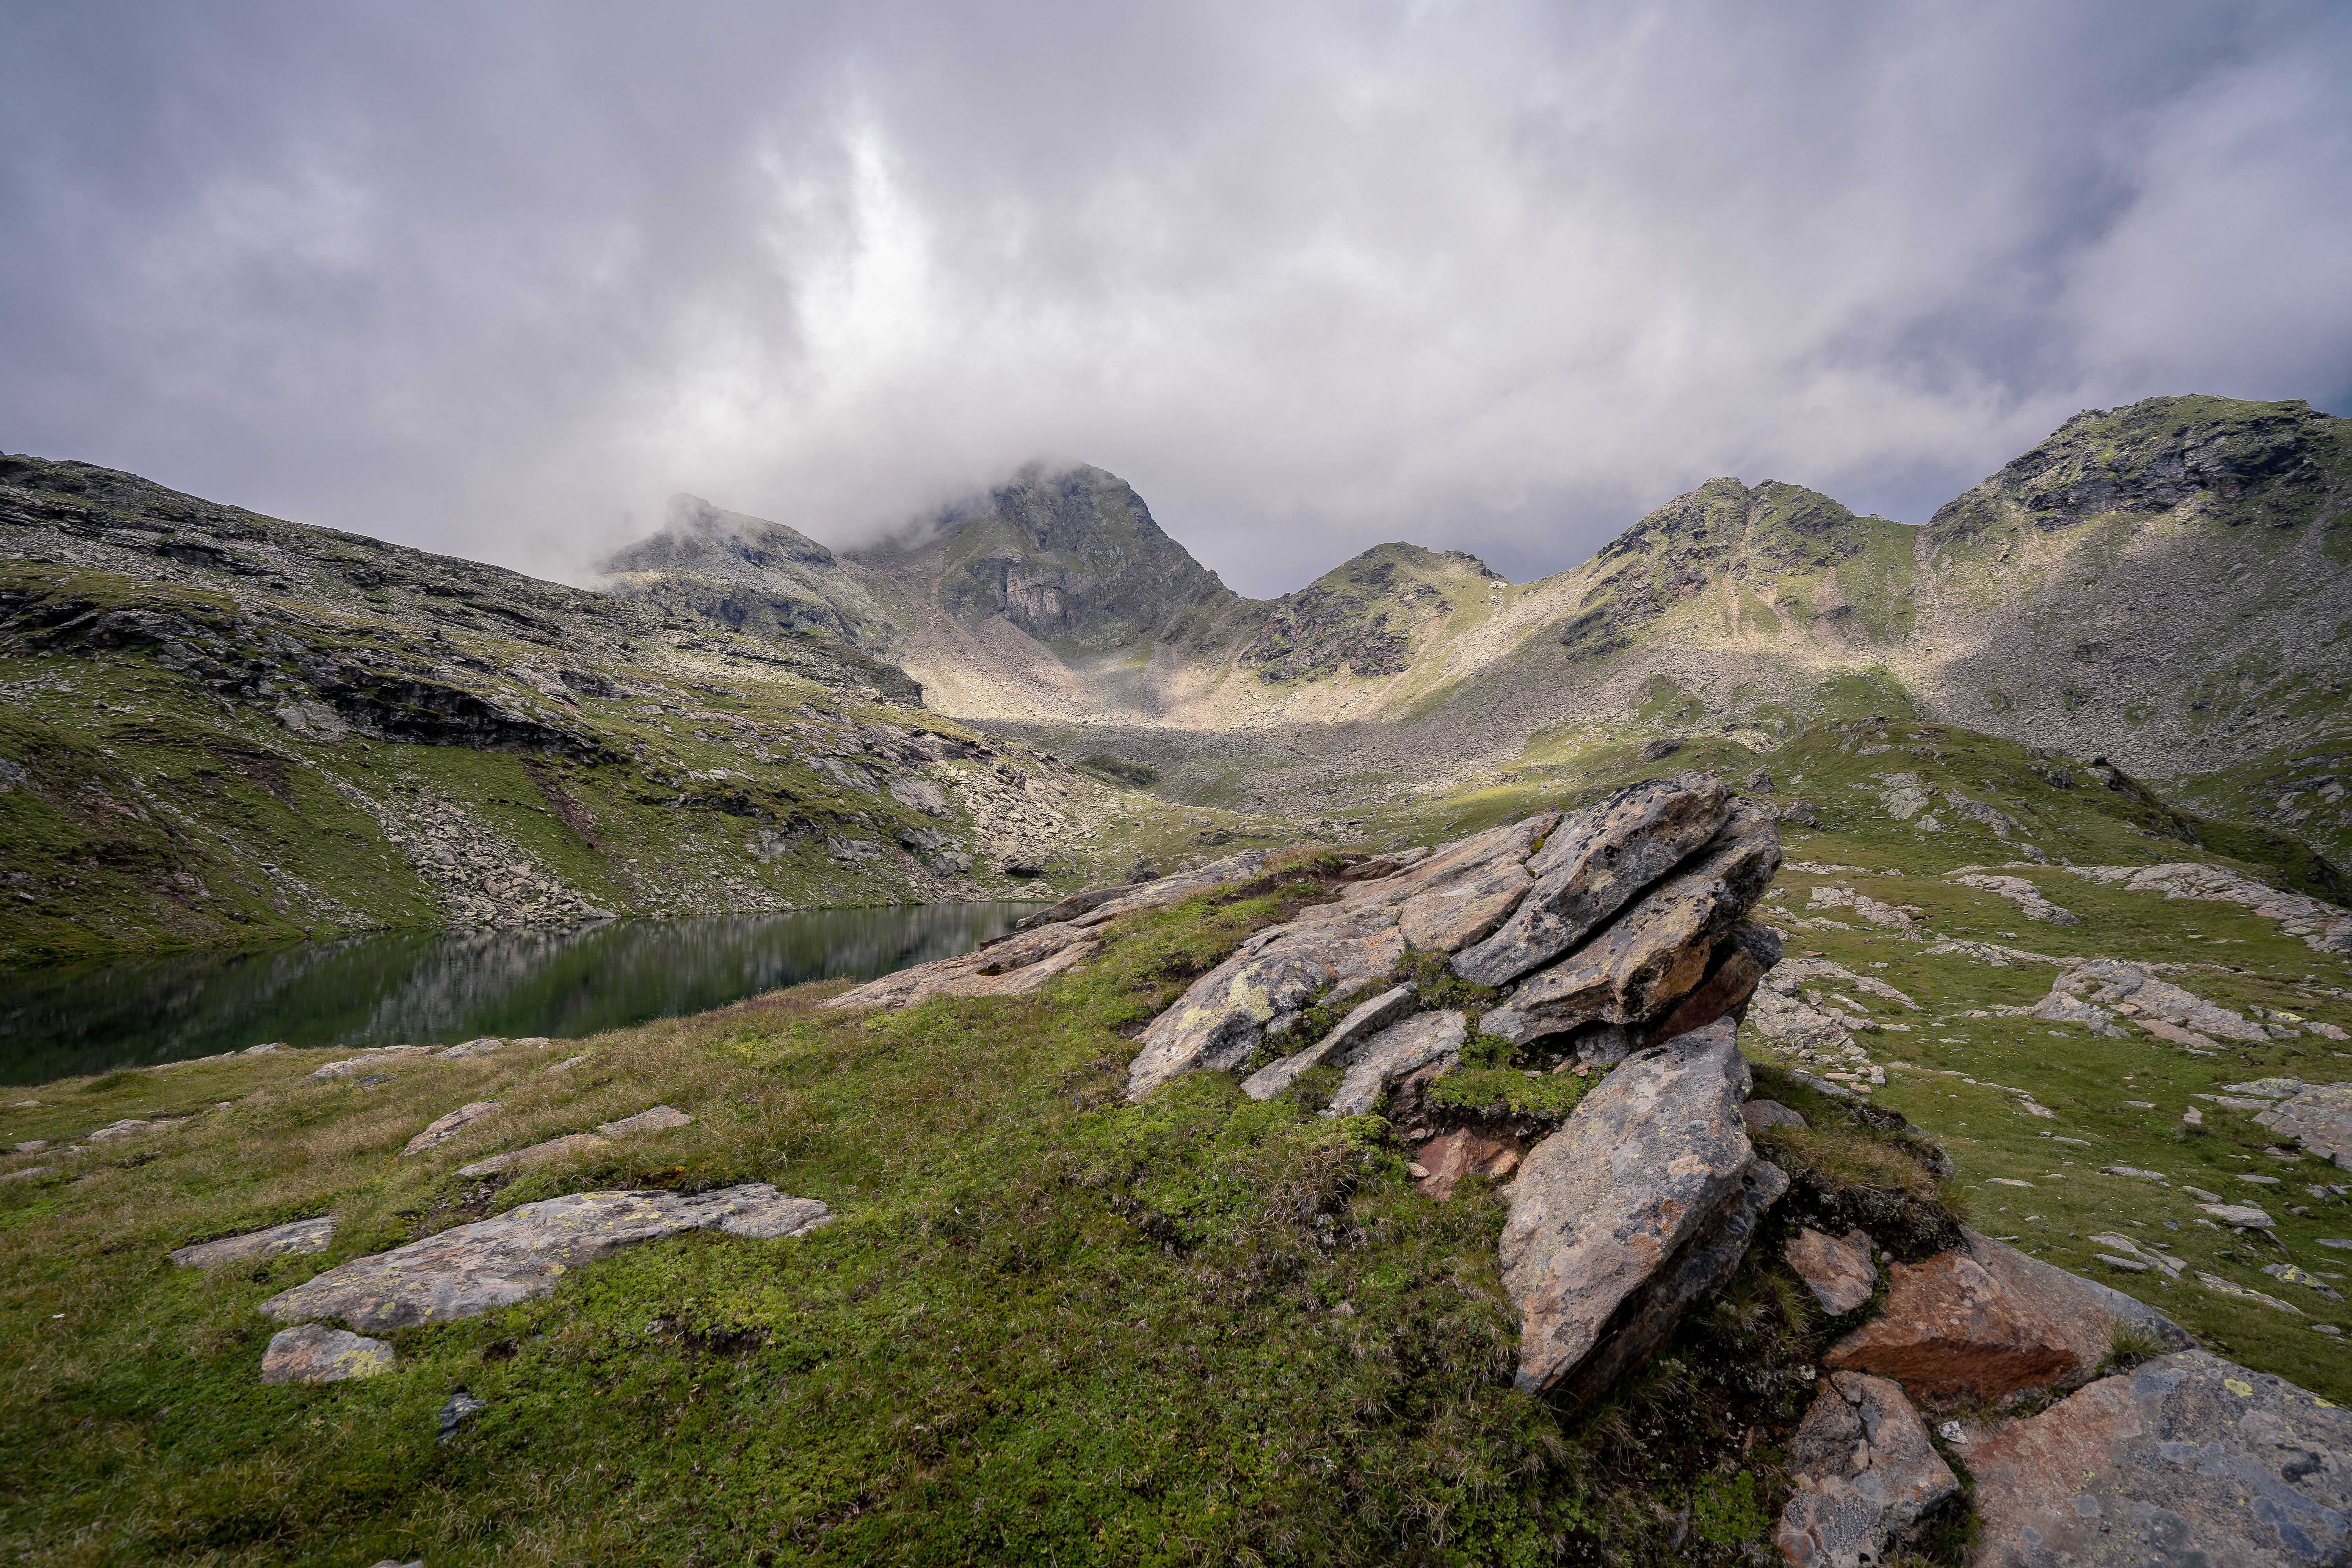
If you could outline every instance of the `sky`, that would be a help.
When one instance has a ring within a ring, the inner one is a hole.
[[[1401,4],[716,3],[0,3],[0,449],[99,462],[251,509],[582,581],[603,551],[656,526],[679,489],[851,545],[987,486],[1032,458],[1093,462],[1131,481],[1164,528],[1244,594],[1274,595],[1387,540],[1474,551],[1516,581],[1570,566],[1657,503],[1717,474],[1811,484],[1858,509],[1916,522],[2080,409],[2189,391],[2352,408],[2352,8],[2335,3]]]

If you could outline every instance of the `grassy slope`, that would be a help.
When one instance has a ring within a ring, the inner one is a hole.
[[[1502,1199],[1475,1179],[1443,1206],[1416,1192],[1381,1121],[1322,1120],[1303,1099],[1252,1104],[1227,1076],[1191,1076],[1134,1109],[1118,1101],[1130,1030],[1246,932],[1321,890],[1300,881],[1130,920],[1099,961],[1034,998],[941,1003],[887,1018],[811,1012],[822,986],[591,1041],[583,1068],[547,1071],[572,1046],[402,1067],[375,1089],[310,1082],[304,1053],[57,1084],[4,1115],[10,1138],[68,1135],[129,1113],[188,1114],[186,1126],[84,1157],[62,1177],[0,1185],[1,1420],[14,1465],[0,1531],[13,1551],[52,1563],[646,1562],[1740,1562],[1785,1489],[1780,1447],[1810,1395],[1809,1367],[1832,1334],[1762,1246],[1747,1275],[1625,1396],[1575,1422],[1512,1387],[1514,1322],[1496,1279]],[[808,1240],[757,1244],[698,1235],[639,1248],[568,1278],[551,1299],[458,1325],[399,1331],[395,1375],[320,1389],[259,1386],[260,1300],[322,1266],[518,1202],[599,1184],[710,1187],[756,1179],[826,1199],[843,1217]],[[461,1182],[453,1168],[491,1148],[579,1129],[659,1100],[688,1108],[698,1123],[503,1186]],[[330,1209],[342,1219],[331,1254],[202,1276],[164,1262],[169,1247]],[[1918,1168],[1833,1119],[1782,1158],[1880,1174],[1925,1189]],[[404,1161],[400,1143],[440,1110],[488,1097],[508,1109],[437,1152]],[[433,1415],[457,1387],[489,1402],[454,1441],[436,1447]]]

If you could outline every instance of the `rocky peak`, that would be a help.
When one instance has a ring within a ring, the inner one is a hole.
[[[789,526],[721,509],[701,498],[683,493],[670,497],[665,531],[618,550],[604,566],[608,574],[691,569],[708,575],[729,575],[736,563],[756,569],[769,569],[785,563],[828,568],[837,563],[834,552]]]
[[[1412,663],[1417,627],[1453,612],[1460,596],[1482,594],[1503,579],[1476,557],[1462,552],[1433,552],[1410,543],[1391,542],[1365,551],[1303,589],[1273,601],[1238,659],[1266,682],[1328,677],[1345,669],[1358,676],[1386,676],[1402,672]]]

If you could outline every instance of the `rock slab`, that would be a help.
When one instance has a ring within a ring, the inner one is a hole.
[[[1547,1390],[1574,1371],[1591,1353],[1620,1306],[1740,1195],[1752,1152],[1740,1111],[1751,1081],[1728,1023],[1721,1023],[1631,1057],[1580,1101],[1568,1121],[1530,1152],[1511,1188],[1510,1211],[1499,1247],[1505,1287],[1523,1316],[1518,1385]]]
[[[1783,1257],[1828,1314],[1838,1317],[1866,1304],[1874,1292],[1878,1276],[1871,1238],[1857,1229],[1841,1238],[1802,1226],[1786,1242]]]
[[[789,1196],[762,1183],[688,1196],[662,1191],[585,1192],[529,1204],[491,1218],[462,1225],[397,1248],[346,1262],[260,1304],[261,1312],[280,1321],[333,1318],[362,1329],[385,1330],[465,1319],[551,1293],[562,1273],[629,1246],[701,1227],[759,1239],[803,1235],[832,1217],[823,1202]]]
[[[1891,1537],[1916,1524],[1927,1512],[1959,1490],[1958,1479],[1933,1446],[1927,1430],[1898,1384],[1853,1371],[1832,1373],[1792,1438],[1789,1465],[1796,1487],[1773,1539],[1791,1568],[1857,1568],[1880,1563]]]
[[[2040,1415],[2004,1425],[1971,1447],[1969,1459],[1981,1529],[1977,1561],[1992,1568],[2071,1568],[2074,1564],[2145,1563],[2215,1568],[2297,1568],[2352,1560],[2352,1415],[2285,1382],[2191,1349],[2091,1384]]]
[[[435,1120],[408,1142],[402,1152],[404,1156],[425,1152],[454,1137],[468,1124],[499,1109],[501,1102],[469,1102]]]
[[[1318,1042],[1264,1068],[1244,1081],[1243,1090],[1250,1099],[1263,1101],[1283,1092],[1300,1074],[1339,1055],[1403,1016],[1412,1006],[1416,991],[1411,983],[1393,987],[1356,1006]]]
[[[275,1333],[265,1351],[261,1369],[261,1382],[271,1384],[293,1382],[319,1384],[371,1376],[393,1370],[395,1359],[393,1347],[383,1342],[317,1323],[306,1323]]]
[[[2254,1116],[2255,1122],[2272,1131],[2297,1139],[2307,1150],[2333,1161],[2340,1169],[2352,1170],[2352,1084],[2305,1085],[2288,1100]]]
[[[1457,1060],[1467,1036],[1467,1016],[1457,1011],[1441,1011],[1416,1016],[1381,1031],[1358,1047],[1346,1063],[1344,1077],[1327,1108],[1334,1115],[1360,1115],[1370,1112],[1387,1086],[1424,1067]]]
[[[167,1254],[172,1261],[184,1267],[210,1268],[274,1257],[309,1255],[324,1251],[331,1244],[337,1219],[332,1215],[302,1219],[253,1232],[178,1248]]]

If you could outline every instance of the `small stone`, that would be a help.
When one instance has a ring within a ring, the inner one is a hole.
[[[1875,1247],[1869,1237],[1856,1228],[1841,1239],[1807,1227],[1800,1227],[1784,1246],[1784,1257],[1791,1268],[1802,1279],[1824,1311],[1839,1317],[1865,1304],[1874,1293],[1879,1271],[1871,1258]]]
[[[691,1116],[667,1105],[658,1105],[635,1115],[600,1125],[597,1131],[608,1136],[620,1136],[671,1129],[690,1124],[694,1120]]]
[[[1475,1173],[1499,1179],[1517,1168],[1520,1157],[1512,1144],[1462,1130],[1434,1139],[1419,1150],[1414,1165],[1409,1168],[1420,1183],[1423,1191],[1435,1200],[1445,1201],[1463,1177]]]
[[[337,1217],[331,1215],[293,1221],[264,1229],[178,1248],[167,1254],[173,1262],[184,1267],[209,1268],[268,1258],[310,1255],[324,1251],[331,1246]]]
[[[376,1375],[392,1370],[395,1360],[393,1347],[383,1342],[317,1323],[307,1323],[275,1333],[264,1352],[260,1380],[271,1384],[292,1382],[320,1384]]]
[[[499,1109],[500,1101],[468,1103],[437,1119],[409,1141],[402,1152],[404,1156],[421,1152],[452,1138],[467,1125]]]
[[[1890,1537],[1906,1530],[1960,1489],[1957,1478],[1934,1447],[1923,1423],[1895,1383],[1854,1372],[1838,1372],[1808,1411],[1791,1441],[1789,1464],[1797,1486],[1774,1538],[1787,1563],[1798,1568],[1855,1568],[1877,1563]]]
[[[445,1059],[465,1058],[488,1054],[504,1047],[509,1042],[499,1037],[484,1037],[449,1047],[437,1054]]]
[[[569,1156],[590,1153],[611,1146],[611,1140],[593,1133],[576,1133],[548,1140],[519,1150],[497,1153],[459,1168],[456,1173],[464,1178],[479,1178],[514,1168],[549,1163]]]
[[[472,1415],[488,1407],[488,1402],[473,1396],[464,1389],[455,1392],[438,1413],[436,1419],[438,1431],[437,1441],[445,1443],[454,1438],[465,1420]]]
[[[2266,1230],[2274,1228],[2274,1223],[2263,1209],[2250,1205],[2218,1203],[2205,1203],[2198,1205],[2203,1212],[2226,1226]]]
[[[1778,1102],[1768,1100],[1749,1100],[1742,1108],[1741,1115],[1752,1134],[1770,1128],[1784,1127],[1802,1130],[1809,1126],[1801,1113]]]
[[[16,1153],[24,1154],[37,1152],[48,1147],[48,1141],[36,1139],[16,1142],[13,1147]]]

